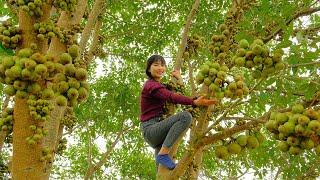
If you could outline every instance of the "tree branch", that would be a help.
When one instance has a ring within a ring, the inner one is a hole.
[[[90,167],[88,168],[85,176],[84,179],[87,180],[92,176],[94,172],[98,170],[101,166],[107,162],[107,159],[111,153],[112,152],[119,141],[123,134],[129,130],[130,130],[130,128],[126,128],[125,130],[119,131],[116,138],[110,147],[102,156],[102,157],[99,162],[94,165],[90,165]]]
[[[102,23],[99,19],[95,25],[94,31],[93,34],[93,40],[91,45],[89,51],[86,52],[84,56],[86,58],[84,58],[86,66],[88,67],[92,61],[94,57],[95,53],[96,52],[98,48],[99,42],[100,29],[102,25]]]
[[[200,2],[200,0],[195,0],[195,1],[189,14],[187,17],[183,32],[180,44],[177,55],[174,67],[175,70],[180,70],[182,65],[183,55],[185,48],[187,44],[188,33],[189,33],[192,21],[198,9]]]
[[[89,127],[87,125],[88,131],[89,129],[88,138],[88,153],[87,162],[89,167],[93,166],[92,165],[92,138],[91,140],[92,136],[91,131]]]
[[[189,13],[186,19],[186,20],[181,40],[176,59],[174,66],[174,70],[178,70],[180,71],[182,64],[182,62],[183,58],[182,57],[185,50],[185,48],[187,44],[188,33],[189,33],[192,21],[195,15],[200,3],[200,0],[195,0],[190,12]],[[160,165],[157,174],[157,179],[166,179],[170,178],[172,172]],[[170,155],[173,156],[176,154],[179,143],[181,140],[186,131],[185,132],[181,134],[177,141],[174,144],[171,150]],[[180,79],[172,78],[171,80],[174,84],[178,83],[182,84],[182,79]],[[174,108],[174,106],[170,105],[169,108],[169,114]]]
[[[288,65],[288,68],[300,67],[305,66],[316,65],[320,64],[320,61],[313,61],[315,62],[304,63],[296,64]]]
[[[80,22],[84,14],[85,10],[87,6],[87,0],[79,0],[77,5],[75,9],[76,9],[72,16],[70,16],[70,14],[64,11],[65,12],[62,12],[57,23],[57,24],[59,27],[63,27],[65,29],[69,29],[72,25],[76,24],[80,24]],[[57,58],[61,53],[66,51],[66,45],[61,42],[60,41],[57,37],[54,37],[51,41],[48,52],[48,54],[50,54],[56,57]]]
[[[225,117],[224,120],[249,120],[254,121],[258,120],[258,119],[250,117]]]
[[[281,173],[281,167],[279,167],[274,179],[275,180],[277,180],[278,177]]]
[[[261,123],[265,123],[266,121],[266,116],[262,116],[263,119],[258,118],[261,120],[252,121],[240,126],[234,126],[233,128],[227,129],[222,132],[214,134],[210,136],[206,136],[199,141],[199,146],[203,146],[211,144],[217,141],[218,140],[224,139],[229,137],[234,134],[241,131],[251,129],[255,127],[256,126]]]
[[[317,35],[317,31],[318,33],[320,29],[320,26],[316,26],[314,27],[309,27],[305,29],[301,29],[301,28],[294,29],[294,34],[295,36],[298,32],[302,32],[303,34],[310,33],[316,33],[313,35]]]
[[[320,11],[320,7],[315,7],[317,8],[310,8],[303,10],[299,11],[292,16],[291,18],[286,21],[287,22],[284,24],[288,26],[291,22],[300,17],[304,16],[309,15],[318,11]],[[266,43],[272,39],[284,29],[282,28],[280,28],[275,31],[275,32],[268,36],[264,38],[263,39],[264,43]]]
[[[91,11],[88,18],[88,21],[82,33],[81,38],[79,45],[80,49],[80,54],[84,54],[83,53],[85,50],[85,48],[91,34],[91,31],[93,28],[99,15],[101,14],[102,10],[104,10],[105,2],[104,0],[95,0],[95,2]]]
[[[235,178],[235,179],[239,179],[240,178],[246,174],[248,173],[249,169],[248,167],[246,170],[247,171],[241,172],[241,174],[240,175]]]

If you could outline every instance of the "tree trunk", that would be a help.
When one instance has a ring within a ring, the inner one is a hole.
[[[30,115],[26,99],[21,99],[15,98],[14,110],[13,143],[12,173],[13,179],[20,179],[18,180],[31,179],[35,180],[42,179],[46,179],[46,175],[45,164],[42,162],[40,162],[42,148],[40,143],[33,145],[27,144],[26,138],[32,136],[33,132],[30,130],[29,126],[34,124],[32,119]],[[34,19],[30,18],[30,16],[21,9],[19,11],[19,23],[23,39],[21,48],[30,47],[31,42],[37,42],[35,37],[35,33],[33,29]]]
[[[18,180],[38,180],[47,179],[47,173],[45,167],[45,163],[40,161],[42,148],[41,143],[39,143],[32,145],[27,144],[26,137],[32,136],[33,132],[29,128],[30,125],[33,125],[33,121],[30,115],[26,99],[20,99],[16,98],[14,108],[14,116],[13,114],[15,120],[13,128],[13,150],[12,169],[12,173],[13,179]]]

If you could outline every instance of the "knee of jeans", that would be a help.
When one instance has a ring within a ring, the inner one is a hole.
[[[182,113],[183,117],[183,121],[187,124],[189,125],[190,123],[191,125],[192,117],[191,113],[187,111],[183,111]]]

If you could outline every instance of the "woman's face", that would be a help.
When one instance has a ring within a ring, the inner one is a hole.
[[[156,61],[152,63],[150,67],[149,71],[151,74],[154,80],[159,81],[160,81],[164,74],[166,69],[166,65],[163,63],[160,62],[162,61]]]

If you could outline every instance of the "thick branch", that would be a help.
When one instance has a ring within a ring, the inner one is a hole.
[[[227,138],[236,133],[239,132],[253,128],[260,123],[262,123],[266,121],[267,120],[262,120],[258,121],[252,121],[240,126],[236,126],[232,128],[224,130],[223,132],[211,135],[212,136],[207,136],[203,138],[199,141],[198,146],[203,146],[211,144],[219,140]]]
[[[63,27],[65,29],[69,29],[72,25],[76,24],[80,24],[80,20],[81,21],[84,14],[85,10],[87,6],[87,0],[79,0],[74,13],[73,12],[73,16],[70,16],[70,14],[66,12],[65,11],[61,13],[60,17],[57,24],[59,27]],[[50,45],[48,52],[48,54],[50,54],[57,57],[57,56],[66,51],[66,45],[60,42],[60,40],[56,37],[54,37],[51,42]]]
[[[87,0],[79,0],[77,5],[76,9],[72,15],[71,20],[71,24],[80,24],[80,23],[82,19],[84,14],[87,7],[87,2],[88,4]]]
[[[90,13],[88,19],[88,21],[82,33],[81,40],[79,44],[80,48],[80,51],[82,55],[85,50],[85,47],[88,41],[91,34],[91,30],[93,29],[94,25],[95,24],[98,17],[104,9],[105,1],[103,0],[96,0]]]
[[[304,16],[309,15],[318,11],[320,11],[320,7],[315,7],[317,8],[311,8],[303,10],[300,11],[295,14],[291,18],[287,20],[285,24],[288,26],[291,22],[300,17]],[[272,39],[284,29],[280,28],[275,31],[275,32],[268,36],[264,38],[263,39],[264,43],[266,43]]]
[[[99,19],[95,25],[94,31],[93,34],[93,40],[91,45],[89,51],[86,52],[84,56],[85,56],[85,63],[87,67],[89,66],[92,61],[94,57],[94,55],[96,51],[98,48],[99,43],[99,39],[100,29],[102,25],[102,23]]]
[[[187,17],[183,32],[182,37],[178,51],[174,68],[176,70],[180,70],[182,65],[182,58],[185,48],[187,44],[188,33],[189,33],[192,21],[198,9],[200,2],[200,0],[195,0],[195,1],[189,14]]]

